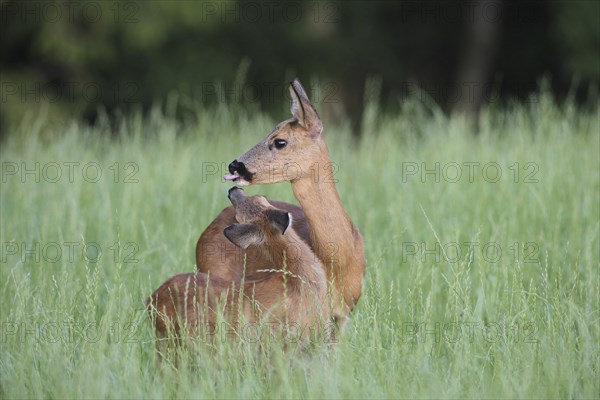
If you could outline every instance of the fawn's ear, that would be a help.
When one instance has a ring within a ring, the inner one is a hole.
[[[291,103],[291,113],[301,126],[309,130],[311,136],[317,135],[321,133],[323,129],[322,123],[315,109],[311,104],[305,91],[298,79],[294,79],[290,84],[289,91],[290,89]]]
[[[284,234],[287,229],[291,226],[292,222],[292,218],[291,214],[285,211],[281,210],[275,210],[271,209],[266,212],[267,217],[273,226],[277,228],[282,235]]]
[[[258,245],[262,243],[263,239],[259,229],[255,225],[249,224],[232,224],[225,228],[223,232],[227,239],[240,248],[245,249],[253,245]]]

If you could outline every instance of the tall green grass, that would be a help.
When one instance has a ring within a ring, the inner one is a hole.
[[[399,115],[384,117],[371,108],[362,141],[353,139],[347,126],[326,126],[326,139],[338,170],[335,176],[344,205],[366,240],[367,273],[362,297],[334,350],[318,349],[311,356],[280,353],[264,358],[252,345],[226,342],[211,351],[194,353],[177,369],[155,363],[154,334],[143,308],[143,300],[173,273],[195,270],[195,242],[204,228],[228,202],[225,194],[230,185],[222,181],[223,166],[257,142],[278,122],[263,115],[247,115],[222,107],[215,111],[199,111],[192,123],[180,124],[157,108],[146,119],[136,115],[92,128],[75,123],[60,129],[47,127],[43,118],[33,118],[14,128],[2,143],[0,302],[1,306],[0,389],[1,398],[140,398],[175,397],[458,398],[467,397],[586,398],[599,397],[600,337],[600,178],[598,105],[580,109],[569,103],[558,105],[544,93],[533,103],[513,106],[507,111],[487,110],[481,114],[477,127],[459,116],[448,117],[410,101]],[[288,183],[247,188],[247,192],[295,202]]]

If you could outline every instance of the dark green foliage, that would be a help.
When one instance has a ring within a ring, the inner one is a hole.
[[[431,98],[445,110],[464,107],[474,89],[482,94],[476,102],[514,97],[527,98],[542,74],[551,76],[553,89],[559,97],[567,93],[575,78],[579,80],[579,97],[585,96],[589,86],[597,84],[599,76],[600,4],[594,1],[524,2],[485,1],[477,2],[350,1],[270,2],[218,1],[68,1],[1,1],[0,48],[2,76],[2,128],[20,122],[31,109],[48,107],[53,119],[75,116],[96,122],[105,106],[110,113],[141,107],[147,111],[154,101],[178,94],[173,111],[181,120],[198,104],[241,104],[247,109],[263,109],[280,116],[287,96],[286,83],[296,74],[303,80],[319,110],[335,117],[350,115],[357,132],[362,122],[364,85],[369,76],[380,77],[384,109],[396,110],[400,101],[416,93],[421,99]],[[481,54],[482,60],[473,59],[470,54]]]

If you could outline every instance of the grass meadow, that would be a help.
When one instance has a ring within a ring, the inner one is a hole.
[[[231,184],[222,181],[225,165],[263,138],[278,121],[264,115],[235,111],[224,105],[212,111],[201,110],[184,124],[158,106],[144,118],[139,114],[90,127],[75,122],[60,129],[49,127],[43,114],[30,116],[4,136],[0,152],[2,164],[0,298],[1,311],[0,398],[517,398],[596,398],[600,396],[600,133],[598,104],[578,107],[567,101],[559,104],[543,92],[533,102],[482,111],[477,128],[460,116],[449,116],[410,100],[397,115],[380,115],[376,107],[367,107],[362,140],[353,139],[349,125],[325,123],[325,133],[332,159],[338,167],[335,177],[343,204],[365,238],[367,269],[362,298],[334,349],[318,348],[311,354],[282,354],[275,346],[267,358],[252,343],[221,341],[209,351],[193,352],[178,365],[155,363],[154,334],[143,308],[143,300],[171,275],[195,269],[195,244],[201,232],[228,202],[226,194]],[[289,183],[247,187],[246,192],[295,203]]]

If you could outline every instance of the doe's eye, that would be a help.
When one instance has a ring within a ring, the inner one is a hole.
[[[287,144],[287,141],[286,141],[282,139],[275,139],[274,142],[275,148],[280,149],[284,148]]]

